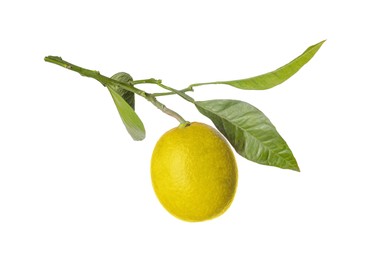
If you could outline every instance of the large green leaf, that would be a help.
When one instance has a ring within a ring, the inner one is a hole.
[[[287,144],[267,117],[259,110],[248,103],[236,100],[210,100],[208,101],[201,101],[195,102],[196,107],[202,114],[211,119],[216,127],[227,139],[240,155],[250,160],[261,164],[299,171],[298,165],[290,149]]]
[[[116,86],[112,86],[115,90],[132,108],[133,109],[135,109],[135,94],[132,92]],[[119,72],[115,74],[111,77],[111,78],[118,81],[132,85],[129,83],[133,81],[133,80],[131,76],[127,73],[123,72]]]
[[[142,122],[131,106],[127,103],[121,95],[115,91],[113,87],[108,85],[107,87],[112,96],[112,97],[117,108],[121,118],[127,130],[131,136],[134,140],[143,140],[145,137],[145,130],[144,126]]]
[[[271,88],[282,83],[288,79],[292,76],[310,60],[320,48],[325,41],[322,41],[318,43],[309,47],[299,56],[287,64],[279,68],[274,71],[270,72],[257,76],[240,80],[224,81],[201,83],[192,84],[191,86],[196,86],[212,84],[224,84],[232,86],[238,88],[248,90],[263,90]]]

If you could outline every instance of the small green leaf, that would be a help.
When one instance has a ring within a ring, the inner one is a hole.
[[[121,118],[127,130],[131,136],[134,140],[143,140],[145,137],[145,130],[144,126],[142,122],[136,113],[133,109],[124,99],[120,94],[115,91],[112,87],[108,85],[107,87],[112,96],[112,97],[117,108]]]
[[[218,130],[224,135],[239,154],[247,159],[261,164],[299,171],[298,165],[290,149],[287,144],[267,117],[259,110],[248,103],[236,100],[211,100],[195,102],[196,107],[202,114],[211,119]]]
[[[125,101],[133,108],[131,109],[135,109],[135,95],[133,92],[120,88],[112,86],[120,96],[122,96]],[[123,72],[119,72],[115,74],[111,77],[111,78],[118,81],[132,85],[130,82],[134,81],[133,80],[131,76],[127,73]]]
[[[270,72],[257,76],[245,79],[228,81],[221,81],[204,83],[200,83],[192,84],[191,87],[196,86],[212,84],[224,84],[232,86],[238,88],[248,90],[262,90],[269,89],[278,85],[282,83],[288,79],[292,76],[310,60],[320,48],[325,41],[320,42],[311,46],[304,52],[299,56],[287,64],[279,68],[274,71]]]

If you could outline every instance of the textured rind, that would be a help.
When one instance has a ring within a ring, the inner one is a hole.
[[[207,125],[195,122],[184,128],[175,128],[167,132],[160,138],[155,147],[153,152],[151,164],[151,173],[153,188],[161,204],[173,215],[180,219],[187,221],[202,221],[214,218],[224,213],[230,206],[234,197],[237,185],[237,167],[234,155],[228,143],[217,130]]]

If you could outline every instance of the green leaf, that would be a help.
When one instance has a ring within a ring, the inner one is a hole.
[[[117,108],[121,118],[127,130],[131,136],[134,140],[143,140],[145,137],[145,130],[144,126],[142,122],[131,106],[129,105],[121,95],[114,90],[112,86],[108,85],[107,87],[112,97]]]
[[[116,91],[132,108],[133,109],[135,109],[135,95],[133,92],[120,88],[112,86]],[[111,78],[118,81],[132,85],[131,83],[133,80],[133,78],[127,73],[123,72],[119,72],[115,74],[111,77]]]
[[[267,117],[259,110],[248,103],[236,100],[211,100],[207,101],[201,101],[195,102],[196,107],[202,114],[211,119],[216,127],[227,139],[239,154],[247,159],[260,164],[273,166],[299,171],[298,165],[290,149],[287,144]]]
[[[270,72],[257,76],[249,78],[239,80],[225,81],[221,81],[204,83],[200,83],[192,84],[191,87],[196,86],[212,84],[224,84],[232,86],[238,88],[248,90],[262,90],[269,89],[278,85],[282,83],[288,79],[292,76],[310,60],[320,48],[325,41],[320,42],[311,46],[304,52],[299,56],[287,64],[279,68],[274,71]]]

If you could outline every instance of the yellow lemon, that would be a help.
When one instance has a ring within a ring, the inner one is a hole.
[[[176,217],[186,221],[202,221],[211,219],[221,215],[228,209],[232,202],[236,191],[238,175],[237,170],[237,166],[234,155],[229,145],[222,135],[215,129],[205,124],[194,122],[187,126],[174,128],[164,134],[158,141],[153,152],[151,162],[151,177],[154,190],[159,200],[166,210]]]

